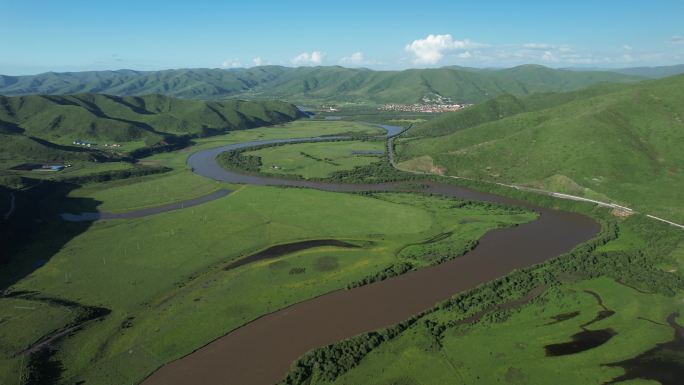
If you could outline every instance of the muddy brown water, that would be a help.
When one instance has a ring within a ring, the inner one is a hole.
[[[599,230],[599,225],[588,217],[578,214],[537,207],[516,200],[445,184],[427,182],[423,191],[450,197],[479,201],[495,202],[526,207],[539,212],[539,218],[532,222],[509,228],[493,230],[484,235],[475,249],[463,256],[433,267],[426,268],[376,283],[348,290],[338,290],[291,306],[259,318],[237,329],[184,357],[163,366],[142,382],[147,385],[206,384],[270,385],[282,380],[292,362],[310,349],[327,345],[366,332],[389,326],[411,317],[458,293],[503,276],[514,270],[540,263],[570,250],[578,244],[592,238]],[[338,192],[369,191],[401,191],[401,184],[333,184],[245,175],[223,169],[214,161],[217,155],[226,150],[266,144],[262,141],[227,146],[199,152],[189,157],[188,163],[196,173],[221,181],[262,185],[305,187]]]

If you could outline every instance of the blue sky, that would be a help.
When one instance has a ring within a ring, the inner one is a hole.
[[[0,74],[30,74],[48,71],[73,71],[129,68],[143,70],[196,67],[225,68],[258,64],[363,66],[378,69],[396,69],[453,65],[484,67],[505,67],[528,63],[535,63],[555,67],[621,67],[684,64],[684,0],[521,1],[353,1],[200,1],[0,0]]]

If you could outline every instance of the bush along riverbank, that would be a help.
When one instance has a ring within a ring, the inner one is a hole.
[[[485,315],[489,322],[502,322],[506,320],[511,310],[506,308],[505,304],[518,300],[541,288],[565,285],[566,280],[578,281],[604,276],[642,292],[674,295],[677,290],[684,290],[684,280],[681,275],[668,273],[656,266],[668,260],[668,256],[684,238],[680,232],[663,224],[655,223],[639,215],[626,219],[616,219],[603,209],[595,209],[591,212],[601,223],[601,231],[597,236],[562,255],[539,265],[514,272],[504,277],[459,294],[431,309],[391,327],[367,333],[324,347],[310,351],[295,362],[281,384],[293,385],[305,383],[314,379],[331,382],[359,364],[364,357],[381,345],[396,338],[411,328],[425,327],[438,343],[446,331],[470,320],[470,317]],[[636,232],[647,244],[625,247],[625,240],[632,237]],[[587,211],[586,206],[576,205],[579,211]]]

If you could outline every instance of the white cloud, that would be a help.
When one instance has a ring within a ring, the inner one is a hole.
[[[239,59],[227,59],[222,62],[222,67],[225,68],[238,68],[242,67],[242,65]]]
[[[621,47],[625,50],[631,51],[634,48],[630,45],[626,44]]]
[[[555,49],[556,47],[555,45],[543,43],[527,43],[522,45],[523,48],[533,50],[544,50]]]
[[[464,59],[469,59],[473,56],[470,51],[466,51],[459,54],[458,55],[459,58]]]
[[[549,51],[545,51],[542,56],[542,60],[546,62],[553,63],[558,62],[559,60],[553,52]]]
[[[364,64],[367,62],[363,53],[359,51],[360,52],[355,52],[349,56],[344,57],[340,59],[340,64],[344,64],[359,65]]]
[[[291,59],[291,63],[295,65],[321,65],[325,57],[325,53],[318,51],[313,51],[310,53],[304,52]]]
[[[684,44],[684,36],[674,35],[676,36],[672,36],[671,41],[672,43],[677,44]]]
[[[262,58],[260,57],[256,57],[252,59],[255,66],[260,66],[264,64],[264,62]]]
[[[436,64],[443,58],[446,53],[478,46],[478,45],[468,40],[455,40],[450,34],[438,35],[429,34],[426,38],[415,40],[411,43],[405,46],[405,50],[413,55],[413,64],[425,64],[429,65]]]

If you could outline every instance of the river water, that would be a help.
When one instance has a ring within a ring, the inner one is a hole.
[[[466,255],[433,267],[425,268],[383,281],[349,290],[339,290],[291,306],[259,318],[221,337],[187,356],[163,366],[144,381],[145,385],[207,384],[272,385],[283,378],[292,362],[309,350],[329,344],[369,331],[389,326],[411,317],[458,293],[503,276],[514,270],[540,263],[570,250],[580,243],[592,238],[600,229],[596,222],[583,215],[538,207],[508,198],[441,183],[427,182],[423,191],[454,198],[493,202],[526,207],[539,213],[538,220],[514,227],[490,231],[480,239],[478,246]],[[189,157],[188,163],[196,173],[220,181],[261,185],[305,187],[337,192],[368,191],[400,191],[403,185],[394,183],[368,184],[334,184],[248,175],[226,170],[218,165],[214,158],[223,151],[270,143],[299,142],[303,139],[285,139],[235,144],[198,152]],[[330,140],[330,137],[309,140]]]

